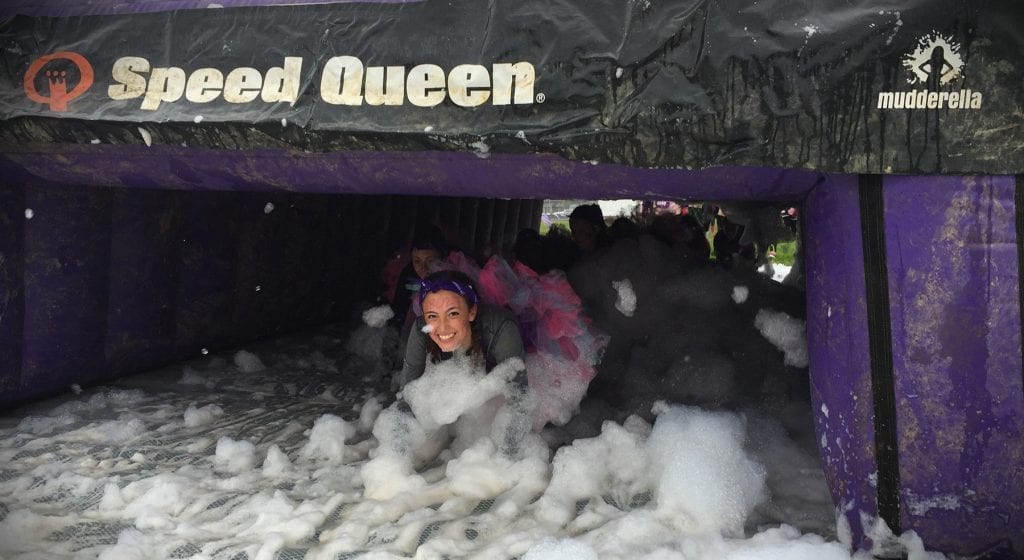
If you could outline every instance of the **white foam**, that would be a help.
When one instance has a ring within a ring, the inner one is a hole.
[[[474,363],[471,357],[465,354],[457,353],[452,359],[429,365],[421,377],[408,383],[403,390],[403,394],[417,419],[430,429],[454,423],[461,414],[479,407],[492,398],[503,394],[509,380],[525,368],[523,361],[513,357],[495,367],[491,372],[485,373],[482,364]]]
[[[784,409],[770,421],[749,411],[746,424],[738,414],[662,405],[654,427],[636,415],[620,423],[605,420],[615,413],[587,408],[563,428],[581,435],[549,460],[549,450],[530,436],[516,461],[499,452],[494,430],[509,420],[500,413],[512,367],[488,374],[469,365],[446,372],[464,383],[406,391],[429,420],[426,425],[394,406],[381,411],[381,386],[329,371],[352,356],[332,357],[346,336],[331,333],[328,347],[313,349],[315,338],[281,352],[259,347],[274,370],[247,369],[220,359],[185,368],[177,385],[173,378],[156,393],[94,389],[49,411],[41,411],[0,432],[0,461],[14,473],[0,482],[8,513],[0,523],[0,556],[21,559],[58,557],[165,558],[185,543],[198,545],[197,560],[245,553],[248,558],[270,560],[289,548],[304,549],[308,560],[364,551],[362,558],[512,557],[677,560],[849,558],[850,527],[836,524],[837,544],[805,531],[833,534],[832,506],[814,450],[813,409],[803,404],[804,433],[794,429]],[[650,393],[705,403],[734,397],[736,380],[760,373],[741,370],[731,356],[701,347],[711,331],[728,329],[740,317],[752,339],[771,350],[750,327],[747,312],[731,304],[735,279],[716,270],[687,275],[656,264],[631,266],[643,253],[637,247],[619,256],[622,268],[596,271],[591,281],[617,324],[657,325],[657,312],[681,318],[668,330],[621,331],[638,337],[654,331],[642,347],[628,348],[634,359],[609,373],[633,376],[628,387],[644,386],[650,391],[629,406],[650,408]],[[660,305],[642,306],[628,322],[614,306],[611,282],[628,275],[635,295]],[[925,547],[908,534],[889,540],[915,560]],[[117,531],[98,544],[71,527]],[[385,368],[393,350],[367,354],[371,367]],[[752,507],[768,487],[773,502]],[[662,289],[692,286],[696,294]],[[825,510],[826,523],[807,519]],[[641,243],[640,247],[658,256],[657,247]],[[780,522],[798,524],[767,529]]]
[[[617,296],[615,307],[619,312],[628,317],[632,317],[636,310],[637,300],[637,296],[633,289],[632,282],[628,279],[621,280],[612,282],[613,287],[616,291]]]
[[[184,414],[184,422],[186,426],[192,428],[208,424],[223,414],[223,409],[219,406],[215,404],[207,405],[197,409],[194,404],[190,404]]]
[[[523,560],[599,560],[597,553],[588,545],[580,541],[572,539],[564,539],[560,540],[548,539],[535,545],[523,556]]]
[[[724,412],[708,412],[693,407],[673,406],[659,406],[655,412],[659,414],[648,443],[654,467],[652,473],[657,481],[656,499],[659,518],[686,534],[719,533],[731,536],[742,536],[744,522],[755,506],[767,497],[764,468],[745,453],[743,446],[745,432],[743,419],[736,414]]]
[[[244,350],[240,350],[234,354],[234,363],[242,373],[252,373],[264,370],[265,366],[256,354]]]
[[[218,469],[228,472],[237,473],[247,471],[252,469],[256,463],[255,451],[255,447],[252,443],[242,440],[238,441],[226,436],[224,436],[218,439],[215,453],[214,462]]]
[[[266,456],[262,465],[262,471],[265,476],[274,477],[279,477],[284,475],[291,471],[292,464],[285,453],[275,444],[269,447]]]
[[[747,286],[736,286],[733,288],[732,297],[733,301],[738,304],[741,304],[745,302],[749,296],[750,291]]]
[[[367,433],[371,431],[376,420],[383,408],[379,398],[375,397],[371,397],[361,406],[358,424],[358,429],[360,432]]]
[[[135,417],[127,420],[113,420],[90,425],[67,433],[66,437],[70,440],[75,440],[98,443],[110,443],[121,444],[126,443],[138,437],[146,431],[146,424]]]
[[[389,305],[383,305],[366,310],[362,315],[363,322],[368,326],[374,328],[382,328],[387,322],[387,321],[394,317],[394,312]]]
[[[808,351],[805,322],[780,311],[761,309],[755,317],[755,325],[765,338],[785,354],[785,364],[802,368],[808,366]]]
[[[117,542],[112,547],[102,551],[97,558],[97,560],[150,560],[153,556],[153,544],[141,531],[134,529],[125,529],[118,536]]]
[[[356,431],[354,426],[337,416],[330,414],[325,414],[316,420],[312,428],[308,443],[300,450],[300,457],[317,460],[325,460],[338,463],[344,462],[346,449],[345,441],[353,437]]]

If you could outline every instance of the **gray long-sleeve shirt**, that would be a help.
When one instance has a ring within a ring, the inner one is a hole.
[[[479,329],[488,371],[498,364],[512,357],[525,359],[525,351],[516,320],[513,314],[504,308],[480,303],[472,328]],[[409,334],[401,377],[402,386],[422,375],[426,365],[428,335],[423,333],[422,329],[426,323],[422,316],[417,318]]]

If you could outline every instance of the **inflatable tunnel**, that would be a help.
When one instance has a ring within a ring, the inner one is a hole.
[[[441,222],[475,252],[498,251],[521,228],[538,224],[543,199],[795,201],[801,205],[811,390],[822,464],[834,501],[857,546],[869,547],[868,525],[881,518],[896,532],[914,529],[933,550],[1013,559],[1024,552],[1024,165],[1024,47],[1018,3],[932,1],[831,3],[764,1],[740,8],[709,1],[375,1],[280,5],[264,0],[123,2],[45,0],[4,3],[0,16],[0,406],[11,407],[81,385],[139,372],[218,349],[339,319],[370,291],[388,252],[407,242],[416,223]]]

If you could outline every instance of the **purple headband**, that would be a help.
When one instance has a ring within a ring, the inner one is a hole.
[[[427,294],[439,291],[450,291],[458,294],[467,300],[470,308],[478,303],[478,297],[475,291],[471,285],[464,284],[454,280],[435,280],[431,281],[423,280],[420,283],[419,300],[421,308]]]

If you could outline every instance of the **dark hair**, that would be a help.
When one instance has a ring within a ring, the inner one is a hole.
[[[436,250],[443,255],[447,254],[447,244],[441,229],[431,223],[417,228],[412,239],[411,246],[411,250]]]
[[[544,257],[549,269],[568,270],[578,257],[579,251],[565,227],[559,224],[553,224],[544,237]]]
[[[634,239],[640,234],[640,228],[632,219],[623,216],[616,219],[608,229],[608,234],[611,239],[623,239],[625,238]]]
[[[456,270],[440,270],[426,276],[421,282],[420,302],[422,302],[429,293],[442,290],[452,291],[462,298],[470,309],[477,304],[468,297],[455,290],[447,290],[446,285],[454,284],[466,288],[472,292],[474,300],[478,292],[475,283],[468,275]],[[483,359],[482,329],[471,328],[471,345],[466,354]],[[433,364],[441,361],[442,350],[428,334],[426,346],[428,357]],[[428,287],[437,287],[438,289],[422,292]]]
[[[607,227],[604,219],[603,212],[598,204],[590,204],[586,205],[581,205],[574,208],[570,215],[570,220],[578,219],[583,220],[595,226],[600,234],[604,233]]]
[[[513,249],[516,260],[520,261],[531,269],[539,274],[544,274],[550,270],[545,253],[544,241],[538,232],[532,229],[522,229],[518,234]]]

